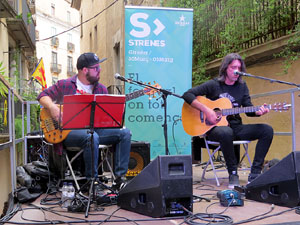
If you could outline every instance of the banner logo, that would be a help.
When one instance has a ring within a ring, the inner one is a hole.
[[[132,25],[136,27],[141,29],[141,31],[138,31],[134,29],[131,30],[130,33],[133,36],[139,38],[143,38],[147,37],[151,33],[151,29],[149,25],[148,24],[144,22],[140,22],[139,19],[142,19],[147,20],[149,16],[148,14],[144,13],[135,13],[130,17],[130,21]],[[157,37],[165,28],[165,27],[161,22],[160,20],[156,19],[153,22],[156,26],[155,30],[153,32]]]
[[[182,14],[179,18],[179,21],[175,21],[175,24],[180,26],[184,26],[189,25],[189,22],[185,21],[185,18]]]

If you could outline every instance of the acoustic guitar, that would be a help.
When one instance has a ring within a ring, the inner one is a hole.
[[[255,112],[259,110],[261,106],[255,106],[236,108],[232,108],[232,102],[227,98],[221,98],[214,101],[208,99],[202,96],[198,96],[197,99],[199,102],[214,110],[219,118],[220,118],[216,124],[211,124],[206,118],[205,114],[194,108],[185,102],[182,108],[182,121],[183,127],[186,133],[192,136],[196,136],[203,135],[211,129],[216,126],[227,126],[228,124],[226,117],[229,115],[232,115],[242,113]],[[287,111],[291,106],[291,104],[281,103],[276,103],[272,105],[266,105],[265,107],[275,111]]]
[[[43,131],[44,135],[45,138],[47,142],[55,144],[59,143],[66,139],[66,138],[71,131],[72,130],[64,130],[60,129],[60,127],[57,121],[52,118],[49,110],[44,108],[42,108],[40,113],[41,127]],[[148,95],[154,97],[156,97],[154,95],[161,86],[157,83],[151,86],[155,87],[153,88],[145,88],[125,95],[125,100],[128,101],[139,97],[144,95]],[[58,107],[61,107],[61,111],[63,111],[63,107],[62,105],[58,105]]]

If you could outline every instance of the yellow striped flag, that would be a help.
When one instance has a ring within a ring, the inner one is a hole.
[[[42,91],[43,90],[48,87],[47,86],[45,76],[45,71],[44,67],[43,58],[41,58],[35,69],[35,70],[32,75],[32,79],[33,79],[40,83],[42,87]]]

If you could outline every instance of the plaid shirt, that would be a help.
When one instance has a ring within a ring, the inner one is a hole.
[[[67,79],[59,80],[57,83],[41,92],[37,98],[38,102],[43,96],[49,96],[52,100],[53,101],[58,104],[63,103],[63,96],[66,95],[75,95],[77,90],[76,82],[77,76],[78,75],[76,75],[72,77]],[[108,93],[107,89],[103,84],[97,83],[96,83],[93,90],[93,94],[106,94]]]
[[[75,95],[77,90],[76,81],[78,75],[76,75],[72,77],[67,79],[59,80],[57,83],[41,92],[37,98],[38,102],[42,97],[47,96],[49,96],[52,100],[54,102],[58,104],[59,104],[63,103],[63,99],[64,95]],[[97,83],[96,83],[93,90],[93,94],[106,94],[108,93],[107,89],[103,84]],[[63,149],[63,144],[61,143],[57,143],[59,144],[54,144],[54,150],[58,155],[62,155]]]

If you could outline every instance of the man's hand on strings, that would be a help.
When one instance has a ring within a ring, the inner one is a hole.
[[[270,111],[268,107],[266,107],[267,105],[265,102],[264,105],[263,104],[257,112],[256,110],[256,115],[260,116],[265,114],[269,112]]]
[[[53,104],[49,109],[50,113],[52,118],[58,122],[60,118],[60,121],[62,121],[62,116],[63,112],[61,111],[60,113],[60,108],[55,104]]]
[[[205,113],[206,117],[206,118],[210,123],[212,125],[217,124],[220,120],[221,119],[220,116],[218,116],[216,112],[213,110],[209,108],[208,108]]]

